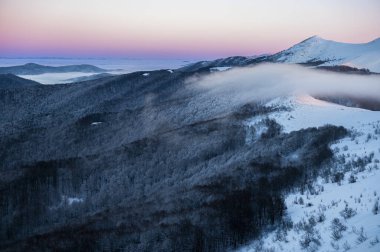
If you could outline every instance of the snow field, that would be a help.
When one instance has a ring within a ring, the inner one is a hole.
[[[272,113],[269,117],[275,120],[284,127],[285,133],[310,127],[318,127],[328,124],[345,127],[350,130],[351,135],[335,143],[331,147],[335,155],[334,170],[336,174],[333,179],[320,178],[312,184],[312,189],[287,195],[285,201],[290,225],[286,228],[280,227],[267,233],[259,240],[240,249],[239,251],[371,251],[380,251],[380,211],[378,205],[380,194],[380,112],[347,107],[322,101],[307,95],[277,98],[266,104],[270,106],[286,106],[291,110]],[[257,119],[249,122],[254,125],[258,123]]]

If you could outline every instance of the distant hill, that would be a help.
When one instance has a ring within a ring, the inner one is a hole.
[[[0,89],[18,88],[25,87],[40,85],[42,85],[40,83],[30,80],[25,79],[12,74],[0,74]]]
[[[51,66],[46,66],[33,63],[24,64],[24,65],[4,67],[0,67],[0,74],[6,74],[8,73],[18,75],[34,75],[48,73],[60,73],[75,72],[96,73],[100,73],[108,71],[106,70],[92,65],[84,64],[78,65],[56,66],[57,67]]]

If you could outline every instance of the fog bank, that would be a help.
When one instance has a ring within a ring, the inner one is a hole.
[[[221,72],[213,73],[205,77],[189,79],[189,81],[194,88],[201,89],[211,94],[226,98],[232,101],[240,103],[248,102],[258,100],[266,100],[274,97],[301,94],[309,94],[315,96],[351,96],[374,99],[380,99],[380,76],[372,75],[360,75],[336,73],[319,70],[315,70],[296,65],[274,64],[265,64],[248,68],[239,68]]]

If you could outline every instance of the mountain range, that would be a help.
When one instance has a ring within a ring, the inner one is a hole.
[[[252,57],[236,56],[209,61],[203,61],[187,65],[181,69],[186,70],[198,70],[204,68],[208,68],[248,66],[263,63],[287,63],[307,65],[334,71],[360,73],[365,74],[370,72],[375,73],[380,73],[380,64],[379,60],[380,54],[380,38],[367,43],[359,44],[342,43],[324,39],[318,36],[313,36],[295,45],[290,48],[271,55],[266,54]],[[109,70],[103,69],[95,66],[83,64],[81,65],[55,66],[45,66],[33,63],[18,66],[0,67],[0,73],[4,74],[7,73],[18,75],[37,75],[47,73],[67,73],[72,72],[95,73],[100,73],[102,74],[69,79],[68,82],[82,81],[104,77]]]
[[[174,70],[143,71],[80,82],[69,85],[41,85],[10,74],[0,75],[0,205],[0,251],[287,251],[379,251],[379,180],[380,112],[377,82],[379,75],[347,74],[344,62],[368,59],[361,65],[347,66],[350,72],[368,73],[375,70],[376,60],[362,51],[362,56],[354,56],[358,47],[348,47],[333,59],[329,48],[336,43],[314,37],[276,55],[255,57],[235,57],[193,64]],[[348,90],[357,84],[368,89],[364,92],[338,93],[335,84]],[[299,83],[313,86],[313,94],[304,92],[308,89],[293,90]],[[341,69],[340,74],[316,70],[314,66]],[[369,105],[366,93],[374,100]]]

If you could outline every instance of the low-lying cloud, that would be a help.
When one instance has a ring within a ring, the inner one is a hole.
[[[309,69],[301,66],[280,64],[265,64],[249,68],[238,68],[223,72],[217,72],[201,78],[189,80],[195,88],[205,90],[210,94],[226,97],[233,102],[243,103],[258,100],[266,100],[274,97],[301,94],[308,94],[316,96],[350,96],[380,100],[380,76],[370,75],[341,74],[326,71]]]

